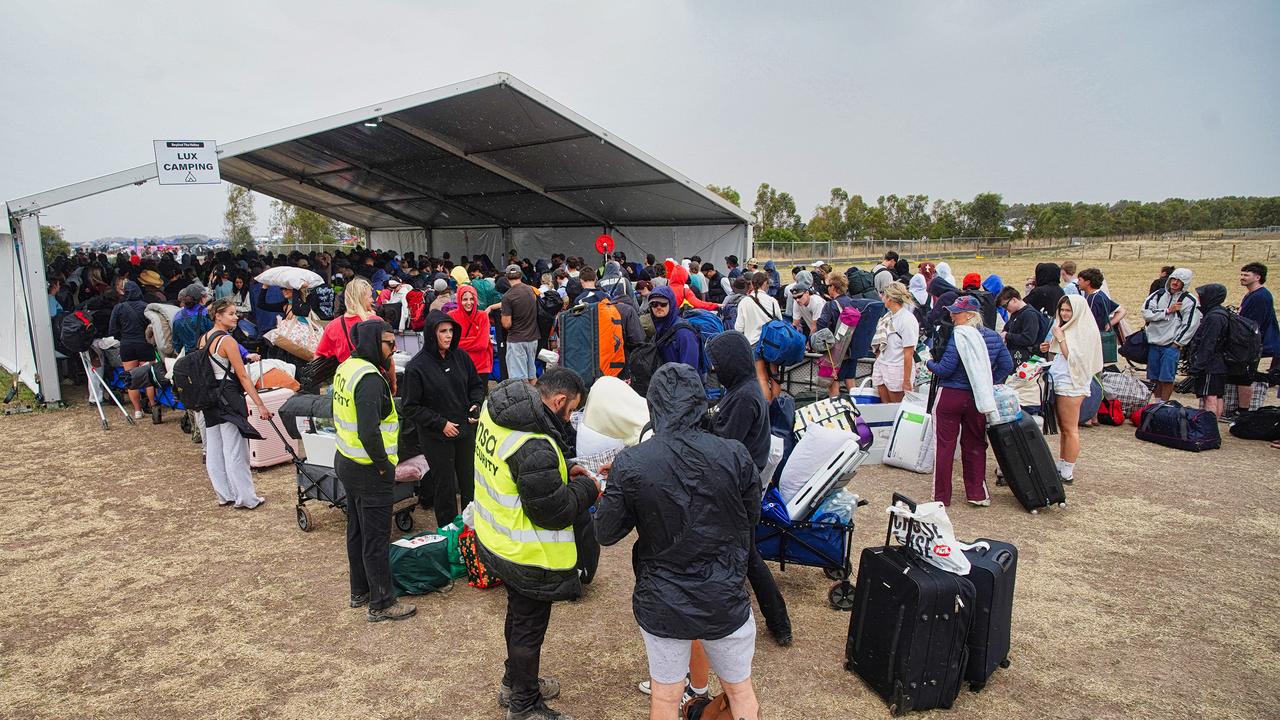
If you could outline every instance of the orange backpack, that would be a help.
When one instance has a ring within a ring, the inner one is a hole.
[[[589,388],[596,378],[606,375],[617,377],[621,375],[626,367],[621,314],[612,301],[606,299],[599,302],[578,305],[561,312],[557,319],[557,332],[559,343],[561,365],[575,371]]]

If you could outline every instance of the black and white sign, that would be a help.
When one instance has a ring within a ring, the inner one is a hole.
[[[215,184],[221,183],[215,141],[163,140],[154,140],[154,146],[159,184],[164,185]]]

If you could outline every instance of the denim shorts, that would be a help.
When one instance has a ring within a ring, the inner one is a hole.
[[[518,379],[529,380],[537,377],[535,361],[538,350],[538,341],[514,342],[508,340],[506,352],[507,372],[508,379]]]
[[[1162,345],[1150,344],[1148,352],[1147,376],[1149,380],[1166,383],[1174,382],[1180,355],[1180,350],[1172,345]]]
[[[723,682],[740,683],[750,678],[756,638],[756,626],[753,613],[749,615],[745,623],[728,636],[717,640],[701,640],[711,668]],[[673,684],[683,682],[688,672],[692,640],[663,638],[651,634],[640,628],[646,648],[651,680],[661,684]]]

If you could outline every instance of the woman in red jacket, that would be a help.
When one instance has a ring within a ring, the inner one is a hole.
[[[461,335],[457,346],[468,354],[481,378],[486,380],[493,367],[493,350],[491,341],[489,316],[479,307],[477,290],[469,285],[459,285],[457,293],[458,307],[449,313],[450,317],[461,326]]]
[[[720,310],[720,304],[700,300],[696,293],[688,287],[689,273],[683,266],[677,263],[671,263],[668,269],[668,284],[675,297],[677,312],[686,302],[695,308],[707,310],[716,311]]]

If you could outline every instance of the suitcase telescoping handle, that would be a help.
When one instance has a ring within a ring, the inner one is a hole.
[[[273,413],[271,419],[267,422],[281,439],[286,449],[291,456],[294,462],[299,466],[303,464],[302,460],[298,455],[290,441],[283,433],[280,428],[276,423],[279,414]]]
[[[917,509],[917,503],[904,495],[895,492],[892,496],[891,506],[895,506],[900,502],[913,512]],[[892,513],[889,513],[889,518],[884,546],[889,547],[892,536],[892,532],[894,521],[896,516]],[[909,547],[914,523],[908,520],[904,545]]]
[[[991,560],[999,565],[1007,572],[1012,566],[1013,562],[1013,553],[1005,549],[1000,549],[992,553],[991,547],[988,541],[978,540],[966,551],[971,551],[984,556],[989,556]]]

